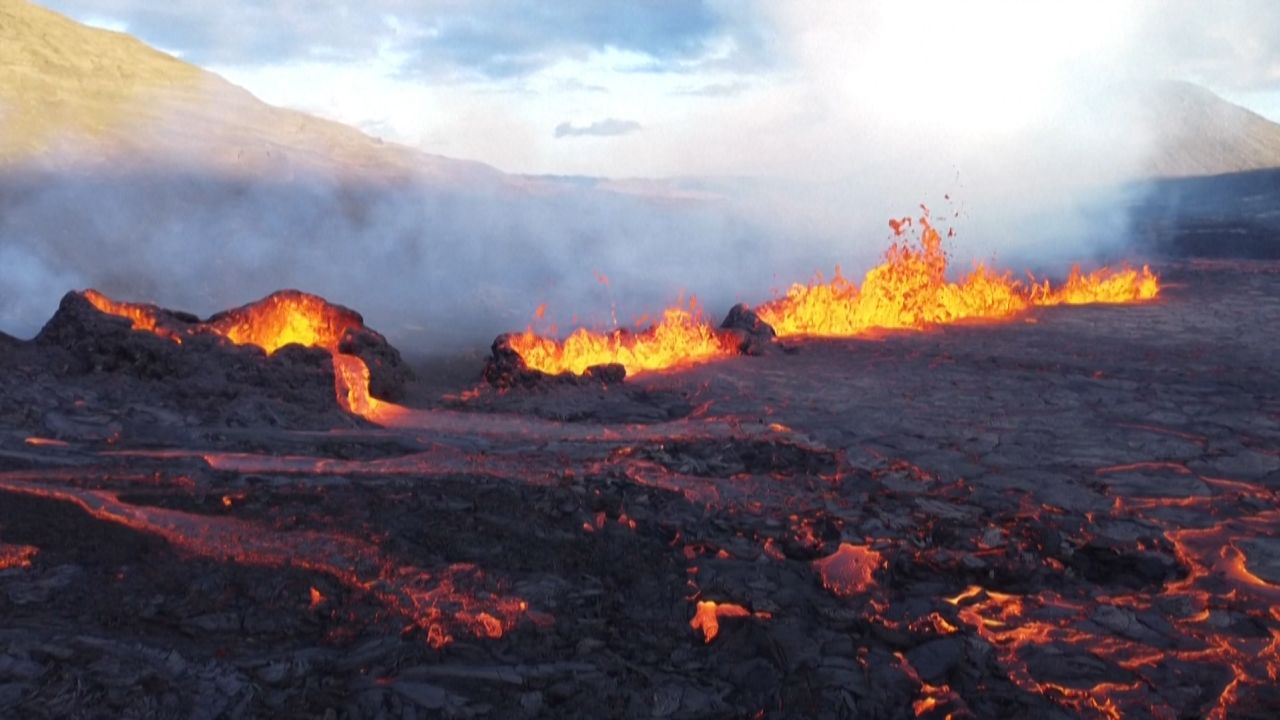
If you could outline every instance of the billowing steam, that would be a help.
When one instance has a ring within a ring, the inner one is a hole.
[[[92,286],[117,297],[150,301],[207,315],[286,287],[297,287],[362,310],[369,322],[409,349],[425,350],[483,341],[503,330],[524,327],[540,302],[569,313],[585,307],[599,311],[579,318],[583,323],[608,324],[613,306],[623,320],[669,303],[685,288],[768,288],[773,267],[765,235],[736,218],[724,203],[635,196],[560,182],[467,179],[450,188],[436,180],[396,185],[328,177],[245,179],[161,170],[76,175],[42,170],[7,175],[0,190],[0,319],[9,333],[33,335],[67,289]],[[719,306],[735,298],[712,297]]]

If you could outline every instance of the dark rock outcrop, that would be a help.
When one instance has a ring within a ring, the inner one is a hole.
[[[236,425],[334,426],[344,424],[336,397],[333,365],[329,350],[290,344],[269,354],[255,345],[238,345],[210,328],[215,318],[226,318],[222,313],[205,322],[187,314],[155,309],[157,332],[135,331],[131,320],[100,311],[80,292],[70,292],[63,298],[56,313],[27,347],[44,358],[42,363],[61,376],[93,378],[96,385],[129,386],[140,396],[155,398],[157,404],[175,407],[207,422]],[[378,334],[361,326],[348,331],[343,340],[355,354],[365,358],[384,398],[400,394],[410,374],[397,352]]]
[[[339,352],[360,357],[369,368],[369,390],[371,395],[377,398],[390,401],[397,401],[403,398],[407,384],[414,379],[413,372],[397,350],[379,333],[361,325],[357,328],[350,328],[345,332],[339,345]]]
[[[776,336],[774,329],[745,304],[736,304],[729,312],[721,325],[721,329],[731,332],[738,338],[738,350],[745,355],[761,355],[770,348]]]
[[[100,312],[81,292],[68,292],[62,299],[56,312],[34,339],[35,345],[60,347],[71,361],[63,369],[70,374],[86,374],[96,372],[121,372],[145,379],[181,376],[186,374],[181,362],[182,348],[174,341],[152,333],[134,333],[129,319]]]

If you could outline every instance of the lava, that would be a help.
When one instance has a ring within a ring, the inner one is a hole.
[[[841,543],[836,552],[831,555],[813,562],[813,566],[821,576],[823,586],[838,597],[848,597],[867,592],[874,584],[874,572],[884,561],[879,553],[865,546]]]
[[[82,294],[93,306],[103,313],[125,318],[131,320],[133,330],[150,332],[181,343],[180,337],[170,329],[160,325],[159,316],[160,310],[155,306],[146,304],[123,302],[114,300],[93,289],[86,289]]]
[[[115,301],[90,288],[82,295],[101,312],[130,319],[134,330],[149,332],[180,342],[184,334],[211,333],[225,338],[234,344],[256,346],[270,354],[292,344],[323,349],[331,354],[334,370],[336,399],[346,411],[372,419],[382,411],[391,412],[392,406],[373,397],[369,390],[369,367],[360,357],[342,352],[341,343],[348,333],[363,328],[363,320],[357,312],[330,303],[317,296],[297,291],[277,292],[255,303],[221,313],[202,323],[165,322],[157,306]]]
[[[1038,306],[1141,302],[1159,297],[1160,280],[1145,264],[1141,269],[1104,267],[1087,274],[1075,265],[1063,285],[1055,287],[1047,280],[1017,281],[1009,271],[995,271],[982,264],[958,281],[948,280],[948,258],[943,249],[943,237],[930,222],[927,207],[919,219],[903,218],[889,221],[895,236],[882,263],[867,272],[860,286],[842,276],[839,266],[830,282],[818,274],[813,282],[793,284],[786,294],[756,308],[758,317],[780,336],[848,337],[862,335],[874,329],[921,329],[966,320],[1005,320]],[[621,364],[630,376],[640,372],[686,367],[737,353],[738,343],[732,334],[717,330],[704,321],[695,302],[686,307],[682,303],[666,309],[660,323],[639,332],[620,329],[602,333],[580,327],[562,341],[542,336],[531,328],[509,337],[510,348],[520,355],[527,367],[549,374],[571,373],[579,376],[595,365]],[[908,229],[920,228],[918,243],[907,237]],[[535,317],[542,318],[546,307],[539,306]]]
[[[704,642],[709,644],[718,636],[720,627],[719,618],[742,618],[749,617],[753,614],[741,605],[730,603],[718,603],[714,601],[698,601],[696,608],[695,616],[690,620],[690,626],[693,630],[702,632],[704,636]]]
[[[528,614],[528,603],[522,598],[486,591],[487,579],[481,568],[469,563],[452,563],[436,571],[398,563],[375,545],[351,536],[307,530],[286,532],[235,518],[201,516],[163,508],[134,506],[124,502],[113,492],[58,487],[33,483],[15,483],[0,479],[0,490],[70,502],[97,519],[121,525],[159,537],[196,556],[268,567],[295,567],[330,575],[354,592],[368,594],[390,610],[404,616],[425,633],[428,644],[437,649],[453,642],[452,630],[462,629],[477,637],[498,638]],[[36,550],[20,546],[12,554],[0,544],[0,569],[13,557],[15,566],[26,566]],[[312,609],[324,603],[324,595],[313,587],[309,598]],[[533,615],[533,621],[545,616]]]
[[[1160,288],[1159,278],[1145,265],[1139,270],[1127,267],[1116,270],[1105,267],[1084,275],[1076,264],[1064,284],[1056,290],[1046,281],[1036,286],[1032,296],[1033,302],[1038,305],[1114,303],[1128,303],[1153,299],[1159,295]]]
[[[13,545],[0,542],[0,571],[3,571],[16,568],[23,569],[31,567],[32,560],[38,553],[38,548],[27,545]]]
[[[1202,716],[1226,719],[1248,689],[1272,687],[1280,676],[1280,630],[1261,628],[1280,599],[1280,588],[1250,570],[1235,538],[1267,533],[1280,518],[1275,510],[1264,510],[1255,514],[1232,517],[1202,528],[1182,528],[1149,515],[1152,522],[1167,527],[1164,533],[1187,576],[1166,582],[1158,593],[1144,591],[1086,598],[1066,598],[1048,590],[1022,595],[997,592],[975,585],[943,601],[957,609],[957,618],[997,649],[997,656],[1015,685],[1050,698],[1085,717],[1121,718],[1120,707],[1148,707],[1153,717],[1174,717],[1174,708],[1154,704],[1149,690],[1163,686],[1179,664],[1212,664],[1230,669],[1221,686],[1208,689]],[[1026,655],[1037,648],[1052,648],[1054,653],[1071,648],[1098,664],[1100,680],[1088,686],[1069,686],[1034,676]],[[1211,515],[1228,495],[1183,498],[1145,498],[1116,503],[1115,512],[1138,514],[1163,507],[1203,506]],[[1164,631],[1173,635],[1166,645],[1154,646],[1145,640],[1144,617],[1158,607],[1171,607],[1176,599],[1183,611]],[[1212,481],[1214,486],[1232,489],[1234,484]],[[1134,634],[1112,632],[1116,628],[1133,628]],[[1138,463],[1119,470],[1161,463]],[[1102,468],[1100,474],[1118,469]]]
[[[735,354],[736,341],[732,336],[718,331],[705,321],[695,299],[691,299],[687,305],[680,303],[665,310],[660,322],[639,332],[622,329],[599,333],[581,327],[561,341],[539,336],[531,328],[510,338],[511,347],[519,354],[528,367],[548,374],[571,373],[580,375],[593,366],[621,364],[629,375],[649,371],[688,366]]]
[[[337,355],[344,334],[363,325],[361,317],[355,312],[329,303],[320,297],[295,291],[282,291],[269,296],[255,303],[216,315],[206,324],[210,331],[225,337],[237,344],[258,346],[268,353],[273,353],[285,346],[292,344],[321,348]]]
[[[883,262],[866,273],[861,287],[843,277],[838,269],[829,283],[819,275],[811,284],[794,284],[785,295],[757,308],[758,315],[782,337],[795,336],[843,337],[861,335],[873,329],[918,329],[970,319],[1008,319],[1034,306],[1099,303],[1128,303],[1156,298],[1160,288],[1158,279],[1146,265],[1140,270],[1103,268],[1085,275],[1076,265],[1064,285],[1055,289],[1047,280],[1028,284],[1014,279],[1009,271],[996,272],[981,264],[959,281],[947,281],[948,260],[944,252],[942,235],[931,225],[927,210],[917,221],[921,229],[918,245],[904,238],[905,230],[914,226],[909,217],[889,222],[896,238],[887,251]]]

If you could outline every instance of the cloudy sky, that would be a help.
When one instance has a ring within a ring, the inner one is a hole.
[[[857,161],[868,149],[848,138],[892,131],[896,137],[929,137],[929,147],[977,154],[992,136],[1015,134],[1067,102],[1078,88],[1150,78],[1188,79],[1280,121],[1280,4],[1272,0],[1078,0],[1074,2],[1023,0],[924,1],[582,0],[515,2],[492,0],[367,0],[357,3],[286,0],[37,0],[83,22],[123,31],[225,76],[273,104],[290,106],[358,126],[371,134],[449,156],[480,160],[511,172],[624,176],[804,174]]]

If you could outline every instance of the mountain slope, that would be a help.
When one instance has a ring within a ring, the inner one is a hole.
[[[403,176],[498,176],[497,172],[481,164],[443,158],[375,140],[350,127],[262,103],[246,91],[217,76],[143,44],[129,35],[88,27],[23,0],[0,0],[0,165],[36,161],[43,166],[115,164],[125,160],[136,163],[187,164],[201,169],[252,175],[331,170],[383,178]]]
[[[1150,154],[1146,167],[1151,176],[1165,178],[1216,175],[1280,167],[1280,125],[1228,101],[1203,88],[1187,82],[1164,82],[1137,88],[1134,93],[1144,112],[1146,129],[1150,134]]]

